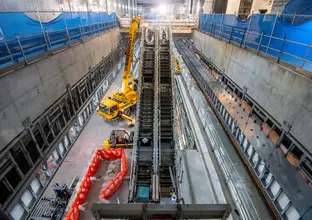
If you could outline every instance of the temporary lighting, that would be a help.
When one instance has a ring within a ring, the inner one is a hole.
[[[160,14],[166,14],[167,10],[167,6],[165,5],[160,5],[158,8]]]

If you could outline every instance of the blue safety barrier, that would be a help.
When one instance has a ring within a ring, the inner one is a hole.
[[[22,62],[28,63],[29,60],[32,60],[46,52],[54,51],[58,48],[71,44],[83,39],[115,27],[119,27],[119,22],[115,13],[108,15],[107,13],[87,12],[62,12],[54,19],[48,22],[40,22],[39,18],[40,12],[34,14],[38,17],[38,21],[28,17],[25,13],[19,12],[6,12],[0,14],[0,69],[8,67],[15,63]]]
[[[270,55],[276,58],[278,62],[281,60],[312,72],[312,53],[310,52],[312,39],[312,21],[300,24],[292,24],[285,22],[282,18],[277,15],[269,14],[256,14],[251,16],[246,20],[241,20],[235,15],[225,14],[201,14],[199,17],[199,21],[198,30],[223,39],[229,42],[232,42],[242,47],[252,48],[259,52],[259,51]]]
[[[312,20],[312,1],[310,0],[292,0],[285,4],[283,12],[281,16],[282,19],[287,22],[293,24],[298,24]]]

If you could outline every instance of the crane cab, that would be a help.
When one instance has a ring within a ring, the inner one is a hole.
[[[103,99],[97,109],[98,114],[102,116],[108,120],[111,120],[119,116],[119,106],[118,102],[117,102],[112,99],[108,98],[109,99]]]

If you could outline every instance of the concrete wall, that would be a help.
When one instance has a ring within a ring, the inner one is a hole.
[[[198,31],[194,31],[193,38],[195,46],[205,54],[209,58],[221,69],[225,68],[225,73],[238,85],[242,88],[245,86],[248,88],[247,93],[273,117],[281,124],[285,120],[292,124],[291,134],[312,153],[312,137],[311,133],[312,127],[312,81],[309,79],[293,71],[275,63],[271,62],[267,59],[256,55],[248,51],[209,36]]]
[[[284,9],[285,4],[286,4],[290,1],[288,0],[274,0],[272,4],[271,14],[272,13],[281,13]]]
[[[253,0],[251,11],[251,12],[255,13],[259,13],[259,10],[266,10],[264,9],[268,10],[267,12],[268,14],[271,10],[272,6],[272,0]]]
[[[95,38],[35,63],[21,69],[8,74],[0,79],[0,150],[16,137],[24,128],[22,122],[29,116],[33,121],[40,115],[63,94],[66,92],[66,84],[74,85],[77,82],[88,72],[89,68],[92,68],[98,64],[102,58],[108,55],[117,45],[120,39],[119,29],[113,29]]]
[[[205,0],[204,2],[203,9],[203,13],[205,14],[209,14],[215,12],[213,11],[214,1],[210,0]]]

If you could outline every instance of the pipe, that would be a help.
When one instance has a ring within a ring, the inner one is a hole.
[[[172,168],[171,165],[169,168],[170,176],[172,184],[173,187],[176,192],[176,185],[174,179]]]

